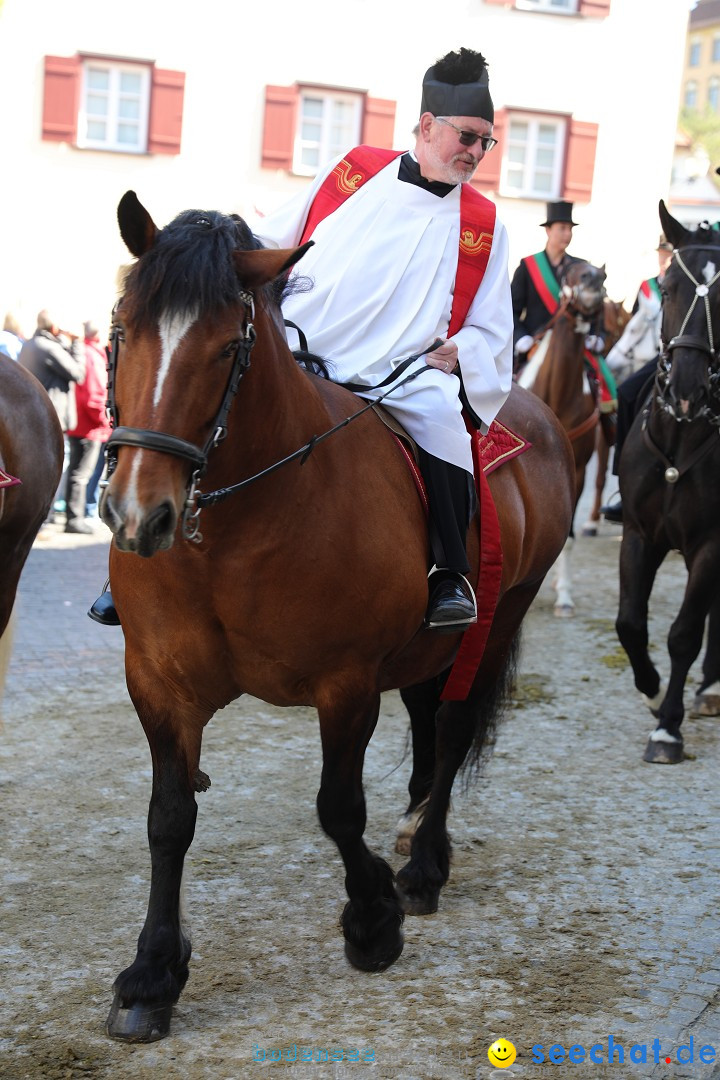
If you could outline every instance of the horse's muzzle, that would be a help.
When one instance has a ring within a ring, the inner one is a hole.
[[[178,519],[177,511],[171,500],[165,499],[148,511],[144,511],[136,507],[131,513],[114,502],[110,484],[102,495],[99,508],[101,518],[114,535],[115,546],[121,551],[134,553],[146,558],[173,546]]]

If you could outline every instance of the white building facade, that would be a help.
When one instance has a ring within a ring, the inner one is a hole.
[[[631,305],[640,281],[655,272],[659,199],[668,197],[688,14],[688,0],[664,0],[660,19],[657,0],[449,0],[445,3],[355,0],[342,13],[328,0],[275,0],[270,4],[129,0],[113,10],[93,0],[6,0],[0,11],[1,128],[5,150],[0,271],[0,313],[14,311],[27,335],[33,332],[37,310],[46,307],[67,330],[90,318],[106,326],[116,294],[116,270],[129,258],[117,230],[115,211],[123,192],[132,188],[160,226],[190,207],[248,214],[266,212],[299,189],[328,158],[359,140],[400,148],[412,146],[423,74],[441,54],[463,46],[481,51],[488,60],[499,144],[483,161],[477,175],[478,187],[495,200],[511,241],[511,274],[521,257],[544,247],[545,201],[566,198],[574,203],[577,228],[570,252],[607,267],[609,295]]]

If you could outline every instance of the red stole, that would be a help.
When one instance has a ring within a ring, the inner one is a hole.
[[[448,334],[449,338],[462,327],[486,269],[492,244],[496,213],[494,204],[466,183],[461,186],[459,257]],[[313,233],[318,224],[340,206],[351,195],[393,160],[401,156],[403,151],[379,149],[369,146],[359,146],[349,152],[324,180],[311,205],[300,243],[304,243]]]

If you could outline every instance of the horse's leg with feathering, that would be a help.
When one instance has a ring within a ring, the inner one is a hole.
[[[397,959],[403,948],[402,922],[404,917],[395,892],[393,872],[388,864],[369,850],[363,839],[366,822],[366,806],[362,783],[364,755],[378,719],[381,695],[376,691],[370,694],[356,686],[344,686],[340,705],[337,697],[318,707],[323,755],[321,783],[317,798],[318,815],[324,831],[337,845],[346,869],[345,885],[349,899],[341,916],[346,957],[354,967],[367,971],[382,971]]]
[[[440,704],[440,691],[449,673],[449,669],[445,673],[420,684],[401,689],[400,694],[410,719],[413,766],[408,787],[410,799],[407,810],[398,823],[395,849],[398,854],[410,856],[411,842],[427,803],[433,783],[436,757],[436,717]]]
[[[513,684],[519,641],[518,631],[524,616],[539,588],[539,582],[530,586],[517,587],[505,594],[496,612],[482,662],[466,701],[441,703],[436,716],[436,766],[431,793],[412,838],[410,861],[397,874],[397,889],[405,912],[409,914],[430,914],[437,910],[440,891],[449,877],[451,845],[447,830],[447,819],[453,785],[458,772],[470,754],[473,763],[479,764],[493,744],[495,725],[506,702]]]
[[[706,618],[712,603],[718,596],[717,566],[720,559],[720,543],[709,542],[696,554],[689,566],[689,573],[682,604],[668,634],[668,649],[671,665],[667,689],[658,711],[657,729],[651,735],[644,756],[645,761],[664,764],[674,764],[683,760],[683,741],[681,726],[684,716],[683,694],[690,668],[701,651]]]
[[[187,980],[191,946],[181,927],[180,895],[184,858],[193,838],[197,811],[195,792],[208,789],[210,779],[198,770],[203,726],[210,716],[187,715],[187,705],[173,699],[169,685],[155,683],[154,694],[140,693],[128,674],[128,686],[149,743],[153,762],[153,782],[148,818],[148,835],[151,858],[151,888],[146,920],[138,940],[137,955],[132,965],[119,974],[114,984],[115,995],[107,1023],[107,1031],[112,1037],[137,1042],[154,1041],[168,1034],[172,1009]]]
[[[710,609],[707,628],[707,636],[706,649],[702,667],[703,676],[692,706],[691,717],[714,716],[720,715],[720,595],[714,601]]]

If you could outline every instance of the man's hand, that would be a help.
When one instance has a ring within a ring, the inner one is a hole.
[[[601,353],[604,349],[605,343],[603,336],[590,334],[586,335],[584,345],[588,351]]]
[[[533,345],[535,340],[532,335],[522,335],[515,344],[515,354],[518,355],[527,353]]]
[[[458,362],[458,349],[456,344],[450,340],[446,340],[439,348],[427,354],[426,359],[428,365],[436,368],[448,374],[452,374],[456,369]]]

